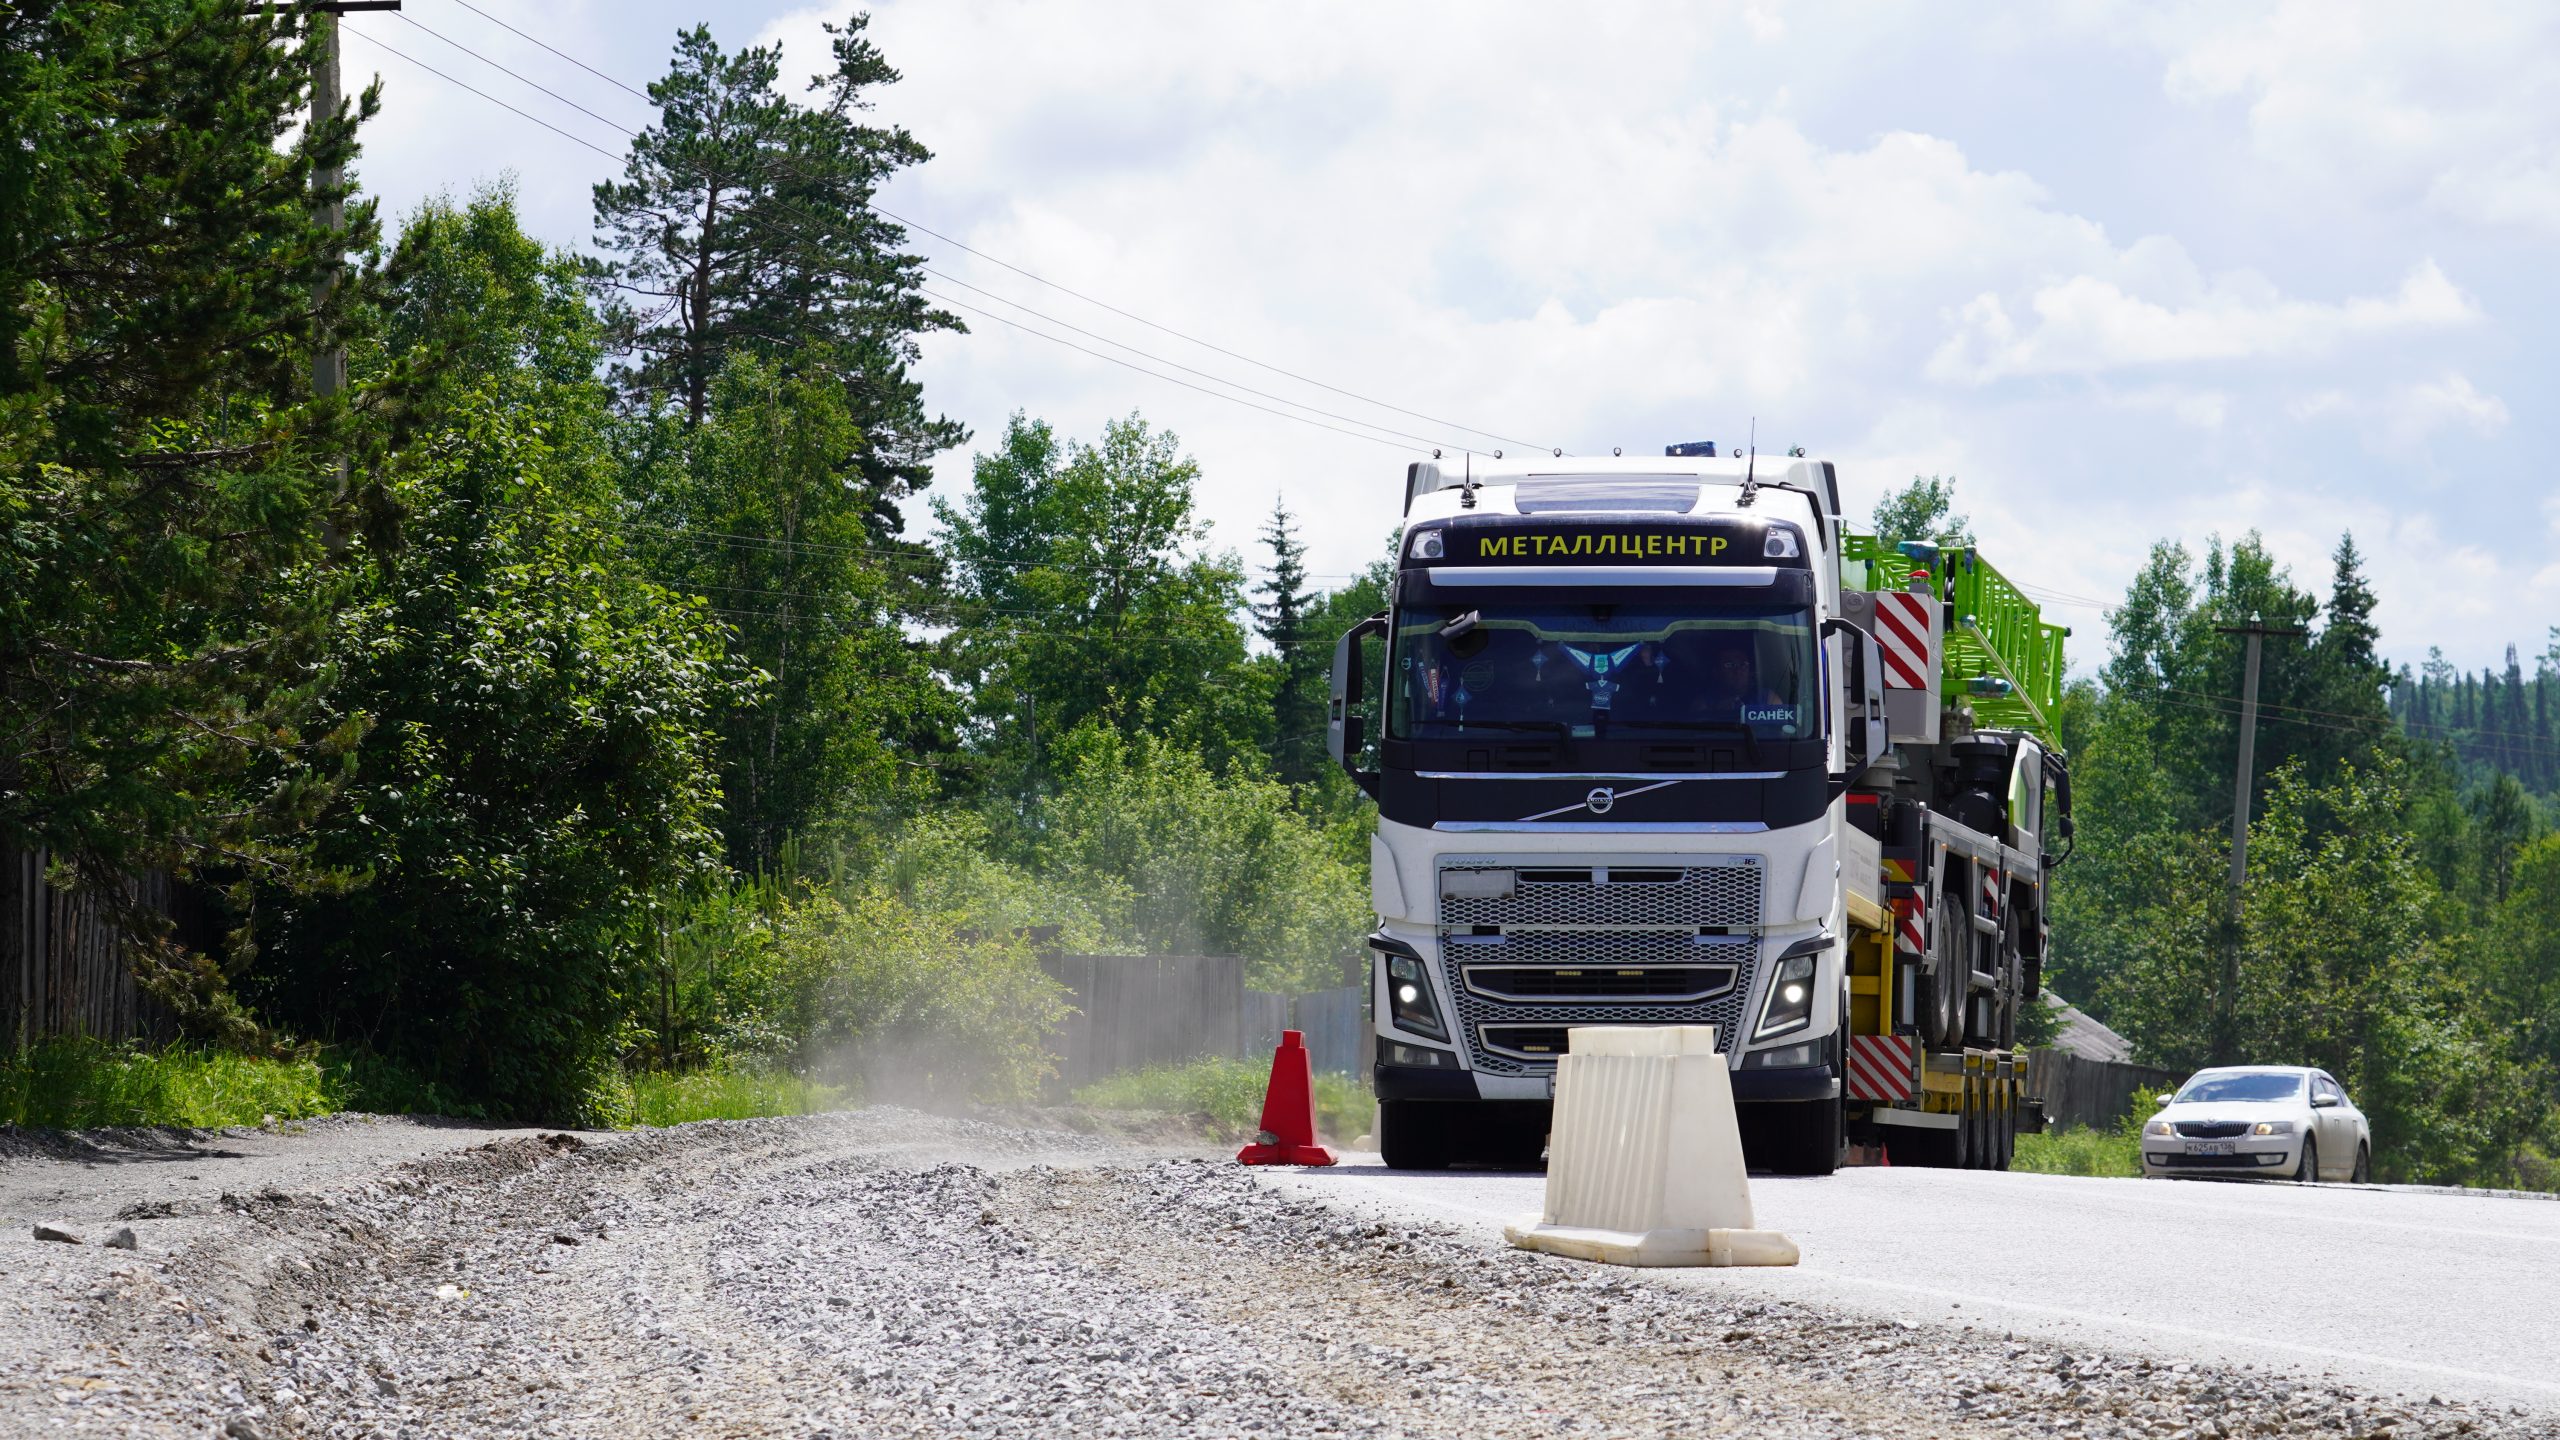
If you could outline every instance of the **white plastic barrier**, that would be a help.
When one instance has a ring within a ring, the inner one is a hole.
[[[1506,1239],[1517,1246],[1606,1263],[1642,1266],[1793,1265],[1800,1259],[1796,1245],[1781,1233],[1755,1229],[1727,1063],[1716,1051],[1711,1026],[1575,1027],[1557,1070],[1544,1214],[1505,1228]]]

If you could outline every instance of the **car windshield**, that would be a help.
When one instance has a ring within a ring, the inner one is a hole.
[[[2243,1102],[2276,1102],[2299,1098],[2304,1078],[2298,1075],[2245,1074],[2197,1075],[2175,1095],[2178,1102],[2236,1103]]]
[[[1501,733],[1587,737],[1640,733],[1728,732],[1774,742],[1813,737],[1818,725],[1817,668],[1809,612],[1795,607],[1715,606],[1683,598],[1680,604],[1649,597],[1630,604],[1468,598],[1400,613],[1396,632],[1390,733],[1402,739],[1441,739]]]

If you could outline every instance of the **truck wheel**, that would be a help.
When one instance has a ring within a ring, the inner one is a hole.
[[[1459,1119],[1454,1107],[1435,1105],[1428,1102],[1388,1100],[1379,1104],[1379,1142],[1384,1162],[1388,1168],[1408,1170],[1442,1170],[1450,1164],[1453,1121]]]
[[[1758,1105],[1756,1120],[1766,1169],[1780,1175],[1823,1176],[1835,1173],[1842,1161],[1845,1136],[1845,1102],[1836,1100]]]
[[[1932,963],[1930,970],[1930,1013],[1933,1048],[1960,1048],[1963,1044],[1970,976],[1971,927],[1969,911],[1952,895],[1942,890],[1933,908],[1929,938]]]
[[[1949,1132],[1952,1151],[1951,1168],[1964,1169],[1976,1168],[1978,1163],[1976,1142],[1977,1108],[1969,1079],[1960,1093],[1957,1125]]]

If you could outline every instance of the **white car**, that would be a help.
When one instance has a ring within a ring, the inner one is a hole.
[[[2141,1137],[2143,1173],[2147,1176],[2247,1174],[2308,1181],[2326,1180],[2365,1183],[2370,1177],[2371,1138],[2368,1122],[2329,1073],[2309,1067],[2218,1067],[2196,1072],[2158,1114],[2145,1123]]]

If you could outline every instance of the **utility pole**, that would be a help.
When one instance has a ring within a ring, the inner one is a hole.
[[[328,0],[312,7],[311,45],[315,54],[309,125],[314,129],[335,120],[343,109],[337,29],[340,15],[358,11],[398,11],[403,0]],[[345,388],[347,359],[344,345],[328,335],[315,333],[312,368],[314,394],[325,399]],[[330,164],[314,172],[314,220],[334,231],[344,230],[344,204],[338,192],[344,180],[342,167]],[[335,255],[313,282],[314,316],[321,314],[337,286],[340,256]]]
[[[2269,636],[2300,636],[2307,632],[2299,627],[2268,627],[2255,612],[2247,625],[2215,627],[2221,633],[2246,637],[2241,723],[2237,758],[2228,899],[2221,985],[2217,998],[2213,1058],[2215,1064],[2232,1063],[2237,1046],[2236,1014],[2246,870],[2246,846],[2251,817],[2254,752],[2263,639]]]

